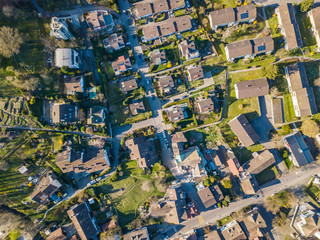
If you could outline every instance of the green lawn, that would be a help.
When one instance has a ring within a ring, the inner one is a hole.
[[[264,147],[260,144],[254,144],[256,145],[248,146],[250,147],[246,148],[252,152],[257,152],[262,151]]]
[[[260,173],[256,175],[255,176],[257,181],[259,185],[262,185],[276,178],[278,174],[278,172],[275,166],[271,166],[269,167]]]
[[[235,117],[240,114],[246,114],[246,115],[249,119],[248,118],[249,121],[256,117],[260,114],[258,98],[253,98],[241,99],[237,100],[236,97],[234,89],[234,85],[235,83],[247,80],[258,79],[256,78],[262,77],[261,71],[259,70],[255,70],[251,71],[248,71],[239,73],[229,74],[228,87],[228,91],[226,109],[226,118],[231,119]]]
[[[295,114],[293,105],[290,93],[286,93],[283,95],[284,107],[284,112],[285,120],[286,122],[290,122],[294,120],[295,118]]]
[[[299,11],[298,10],[296,16],[297,18],[301,35],[303,41],[305,46],[311,46],[316,45],[316,40],[314,36],[311,31],[311,25],[309,17],[308,18],[307,13],[302,13]]]
[[[305,192],[315,201],[319,198],[320,194],[320,190],[318,186],[314,185],[312,181],[310,185],[306,187]]]

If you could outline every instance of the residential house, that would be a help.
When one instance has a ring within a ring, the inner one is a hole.
[[[299,132],[294,132],[287,135],[283,138],[283,140],[290,153],[289,158],[296,167],[300,167],[306,165],[310,163],[314,160],[303,138],[301,133]]]
[[[196,147],[191,147],[186,149],[182,151],[180,155],[175,155],[175,159],[177,163],[179,171],[183,173],[185,175],[191,178],[199,178],[205,176],[207,173],[205,168],[206,162],[205,158],[202,155],[198,147],[194,146]]]
[[[179,43],[178,47],[182,57],[186,59],[187,61],[192,59],[200,57],[199,51],[197,50],[195,41],[192,41],[188,38]]]
[[[224,198],[222,193],[221,190],[218,185],[214,185],[213,187],[209,188],[210,187],[205,187],[199,190],[198,189],[198,193],[199,197],[203,204],[206,209],[210,208],[217,204],[219,202],[223,200]]]
[[[315,237],[318,239],[320,239],[320,213],[316,212],[316,210],[313,210],[309,209],[305,211],[303,211],[300,215],[300,220],[297,224],[299,231],[303,237],[310,238]]]
[[[175,22],[171,21],[166,20],[168,21],[167,22],[159,24],[158,26],[159,32],[161,37],[166,37],[172,35],[176,32]]]
[[[249,240],[262,239],[263,239],[268,236],[267,230],[267,226],[265,221],[261,214],[259,213],[258,208],[255,208],[246,213],[246,217],[244,217],[242,222],[240,223],[244,226],[243,230],[244,229]]]
[[[126,93],[130,91],[134,90],[138,88],[138,84],[135,78],[131,78],[121,82],[120,84],[120,88],[123,93]]]
[[[320,49],[320,7],[314,7],[316,8],[312,8],[308,13],[310,19],[311,25],[312,26],[311,29],[316,39],[318,47],[317,50],[318,52]]]
[[[250,80],[239,82],[237,82],[234,86],[237,100],[238,99],[242,99],[246,98],[257,97],[267,95],[269,94],[269,86],[268,82],[266,78],[260,78],[258,79]]]
[[[165,1],[161,0],[153,0],[152,4],[154,12],[154,13],[158,14],[161,13],[168,12],[169,8],[168,3],[166,0]]]
[[[162,94],[168,94],[172,91],[175,86],[174,82],[171,75],[164,75],[159,78],[159,83],[160,89]]]
[[[217,203],[222,201],[224,198],[224,196],[218,184],[216,184],[210,187],[211,191],[212,192],[215,199]]]
[[[280,124],[284,123],[284,118],[283,103],[283,99],[281,98],[273,98],[272,100],[271,98],[272,115],[272,120],[273,124]]]
[[[213,162],[216,167],[220,167],[223,168],[225,163],[224,155],[221,150],[217,147],[214,149],[208,149],[204,151],[204,155],[208,162]]]
[[[141,18],[145,18],[151,16],[153,13],[152,7],[150,3],[142,2],[134,5],[134,9],[133,12],[136,18],[140,19]]]
[[[187,107],[188,109],[187,103],[182,103],[184,104],[176,105],[175,105],[171,107],[165,109],[165,111],[167,114],[168,118],[170,122],[177,122],[182,120],[188,118]]]
[[[207,99],[203,99],[199,101],[197,101],[197,106],[199,110],[200,113],[202,114],[209,113],[214,110],[214,104],[211,98],[205,98]]]
[[[182,153],[184,150],[184,146],[186,142],[187,144],[187,140],[182,132],[176,132],[171,138],[173,154],[175,159],[179,157]]]
[[[151,25],[150,24],[146,24],[148,25],[142,27],[142,34],[143,32],[142,42],[145,42],[152,41],[159,38],[161,36],[158,24],[155,23]],[[172,34],[174,33],[174,29],[173,28]],[[168,26],[170,26],[169,23]]]
[[[107,11],[104,11],[100,10],[98,11],[91,11],[86,17],[86,21],[88,25],[93,31],[98,32],[107,32],[109,33],[113,31],[115,25],[113,19],[112,15]]]
[[[148,232],[147,227],[143,227],[143,228],[136,230],[132,231],[128,233],[123,236],[123,240],[148,240],[150,239],[149,236]]]
[[[117,224],[116,224],[115,220],[112,219],[108,221],[101,226],[101,230],[102,232],[106,232],[112,229],[116,228]]]
[[[239,115],[233,119],[228,123],[231,128],[242,144],[246,147],[250,146],[254,144],[259,141],[260,138],[246,118],[243,114],[241,114]]]
[[[58,103],[52,102],[54,103],[50,103],[50,119],[49,121],[54,124],[61,123],[73,123],[77,121],[78,109],[78,107],[72,104],[66,103]]]
[[[192,66],[187,68],[188,77],[188,81],[194,81],[202,79],[204,77],[204,73],[202,67],[203,66]]]
[[[131,112],[132,115],[137,115],[146,111],[143,101],[144,100],[138,100],[134,102],[130,104],[129,103],[129,108]]]
[[[60,227],[56,229],[56,230],[49,234],[47,238],[45,239],[48,240],[67,240],[67,238],[66,233],[64,228]]]
[[[62,186],[60,182],[58,181],[56,175],[51,172],[49,172],[44,175],[39,181],[36,185],[31,194],[31,200],[40,204],[44,205],[48,203],[49,203],[51,196],[53,196],[60,188]]]
[[[158,65],[165,64],[167,61],[166,57],[166,53],[165,50],[156,49],[154,50],[153,51],[148,54],[150,55],[148,55],[150,59],[152,64],[154,65]]]
[[[229,27],[235,24],[246,22],[251,23],[256,19],[257,15],[256,7],[252,3],[247,5],[240,6],[236,8],[226,8],[214,11],[209,13],[209,22],[212,29],[216,31],[219,27],[223,27],[225,26]]]
[[[221,235],[220,235],[218,230],[214,230],[210,232],[205,234],[203,237],[204,240],[222,240],[222,239]]]
[[[231,240],[247,240],[245,233],[239,224],[235,219],[224,226],[220,229],[222,235],[224,239]]]
[[[76,150],[70,147],[67,147],[62,151],[57,154],[56,165],[60,168],[63,173],[79,174],[84,175],[88,175],[92,173],[99,173],[107,169],[111,166],[107,151],[103,148],[93,145],[88,147],[90,148],[80,151],[81,150]]]
[[[64,93],[68,95],[73,95],[81,93],[85,92],[84,91],[85,82],[84,80],[84,76],[78,76],[74,77],[70,76],[64,76]]]
[[[54,17],[51,19],[50,28],[51,26],[50,36],[53,36],[57,38],[58,39],[68,40],[69,39],[74,39],[73,35],[71,33],[68,28],[68,25],[65,19],[64,18],[60,18]]]
[[[244,168],[251,174],[258,174],[267,168],[273,165],[276,161],[274,155],[268,150],[264,150],[263,152],[254,154],[254,158],[250,159],[245,165]]]
[[[164,221],[168,223],[175,224],[179,224],[184,221],[188,220],[187,207],[186,198],[186,194],[181,185],[176,185],[168,188],[166,193],[163,199],[160,199],[158,202],[151,204],[151,215],[154,217],[164,217]]]
[[[119,56],[117,60],[112,62],[111,64],[116,76],[126,72],[130,70],[132,70],[132,66],[130,60],[128,56]]]
[[[185,0],[168,0],[169,6],[170,9],[173,10],[178,10],[184,8],[185,8]]]
[[[100,229],[98,226],[97,221],[91,214],[91,210],[89,204],[86,202],[83,203],[74,205],[71,209],[67,211],[67,213],[70,219],[75,227],[78,234],[81,240],[84,240],[95,239],[98,234],[100,233]]]
[[[107,38],[103,40],[104,47],[105,47],[107,51],[111,52],[119,50],[125,47],[125,43],[122,34],[118,33],[113,33]]]
[[[241,172],[239,176],[239,179],[242,190],[246,195],[252,195],[256,193],[258,191],[259,187],[259,186],[254,176],[249,173],[246,171],[242,172]]]
[[[69,68],[78,69],[80,65],[80,60],[79,53],[76,51],[69,48],[59,48],[55,50],[55,66],[59,68],[65,66]]]
[[[300,62],[298,63],[292,64],[285,67],[285,72],[289,91],[291,95],[292,100],[295,113],[296,117],[304,117],[312,115],[317,113],[317,107],[312,87],[309,87],[307,76],[305,68],[304,63]]]
[[[173,18],[174,20],[174,24],[176,28],[176,32],[178,33],[182,33],[187,31],[191,31],[193,27],[192,26],[192,18],[190,16],[186,15],[184,16]]]
[[[279,6],[276,10],[277,18],[278,16],[279,26],[278,26],[281,30],[281,32],[284,36],[285,40],[285,46],[286,50],[291,50],[303,46],[303,43],[299,28],[299,26],[296,19],[295,13],[295,9],[292,3],[287,3]]]
[[[228,61],[232,62],[236,59],[241,58],[252,58],[259,54],[268,54],[274,51],[274,42],[271,36],[271,35],[264,37],[255,39],[247,40],[243,40],[227,44],[225,48],[226,54]]]
[[[231,172],[234,176],[239,176],[242,171],[243,173],[243,169],[240,164],[237,158],[234,154],[232,150],[230,148],[227,152],[227,154],[229,158],[227,161],[227,165],[228,165]]]
[[[139,168],[151,168],[158,160],[157,153],[155,148],[154,141],[153,139],[148,139],[144,136],[139,136],[141,137],[137,137],[129,139],[125,142],[126,146],[129,150],[130,154],[130,159],[132,160],[136,160]]]
[[[94,106],[90,108],[89,109],[87,115],[87,123],[90,124],[100,124],[105,123],[106,115],[105,109],[103,107],[99,106]]]

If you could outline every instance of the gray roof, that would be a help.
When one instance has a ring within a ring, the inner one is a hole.
[[[285,137],[286,146],[288,147],[295,158],[299,166],[303,166],[308,164],[312,162],[313,160],[313,158],[300,132],[296,132],[291,134],[290,134]]]
[[[251,80],[239,82],[238,81],[235,85],[235,89],[237,89],[236,93],[237,99],[241,99],[255,97],[261,96],[268,95],[269,91],[269,86],[268,82],[266,78],[260,78],[258,79]]]
[[[266,150],[262,152],[255,157],[248,161],[245,165],[246,170],[251,174],[258,174],[264,170],[269,167],[276,162],[276,161],[273,154],[268,150]]]

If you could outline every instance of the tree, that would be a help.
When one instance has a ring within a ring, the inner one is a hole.
[[[318,124],[313,120],[309,119],[305,120],[302,124],[301,129],[303,134],[309,137],[313,137],[312,138],[316,136],[320,131]]]
[[[319,87],[320,87],[320,78],[318,78],[314,80],[314,86]]]
[[[203,182],[204,186],[209,187],[211,186],[211,182],[209,178],[206,178],[206,180],[205,178]]]
[[[221,183],[223,187],[227,189],[231,189],[232,187],[232,181],[229,179],[226,178],[222,180]]]
[[[287,221],[287,217],[286,214],[280,211],[275,217],[273,220],[273,224],[280,227],[284,227],[285,226]]]
[[[311,8],[314,3],[314,0],[303,0],[300,5],[300,11],[302,12],[306,12]]]
[[[270,92],[270,96],[273,98],[277,97],[277,95],[278,97],[280,93],[279,92],[278,88],[275,86],[271,88]]]
[[[85,120],[85,111],[83,109],[79,109],[78,114],[78,118],[80,122],[84,122]]]
[[[261,69],[262,73],[266,78],[271,79],[275,79],[279,74],[279,67],[277,65],[273,64],[270,64],[266,66]]]
[[[0,54],[7,58],[9,58],[15,54],[17,54],[20,52],[20,48],[23,43],[23,40],[18,30],[19,29],[4,26],[0,28]]]

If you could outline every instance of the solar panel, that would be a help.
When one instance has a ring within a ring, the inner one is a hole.
[[[240,14],[241,19],[244,19],[249,17],[248,12]]]
[[[260,46],[258,48],[259,53],[261,51],[265,51],[266,50],[266,46],[264,45]]]

